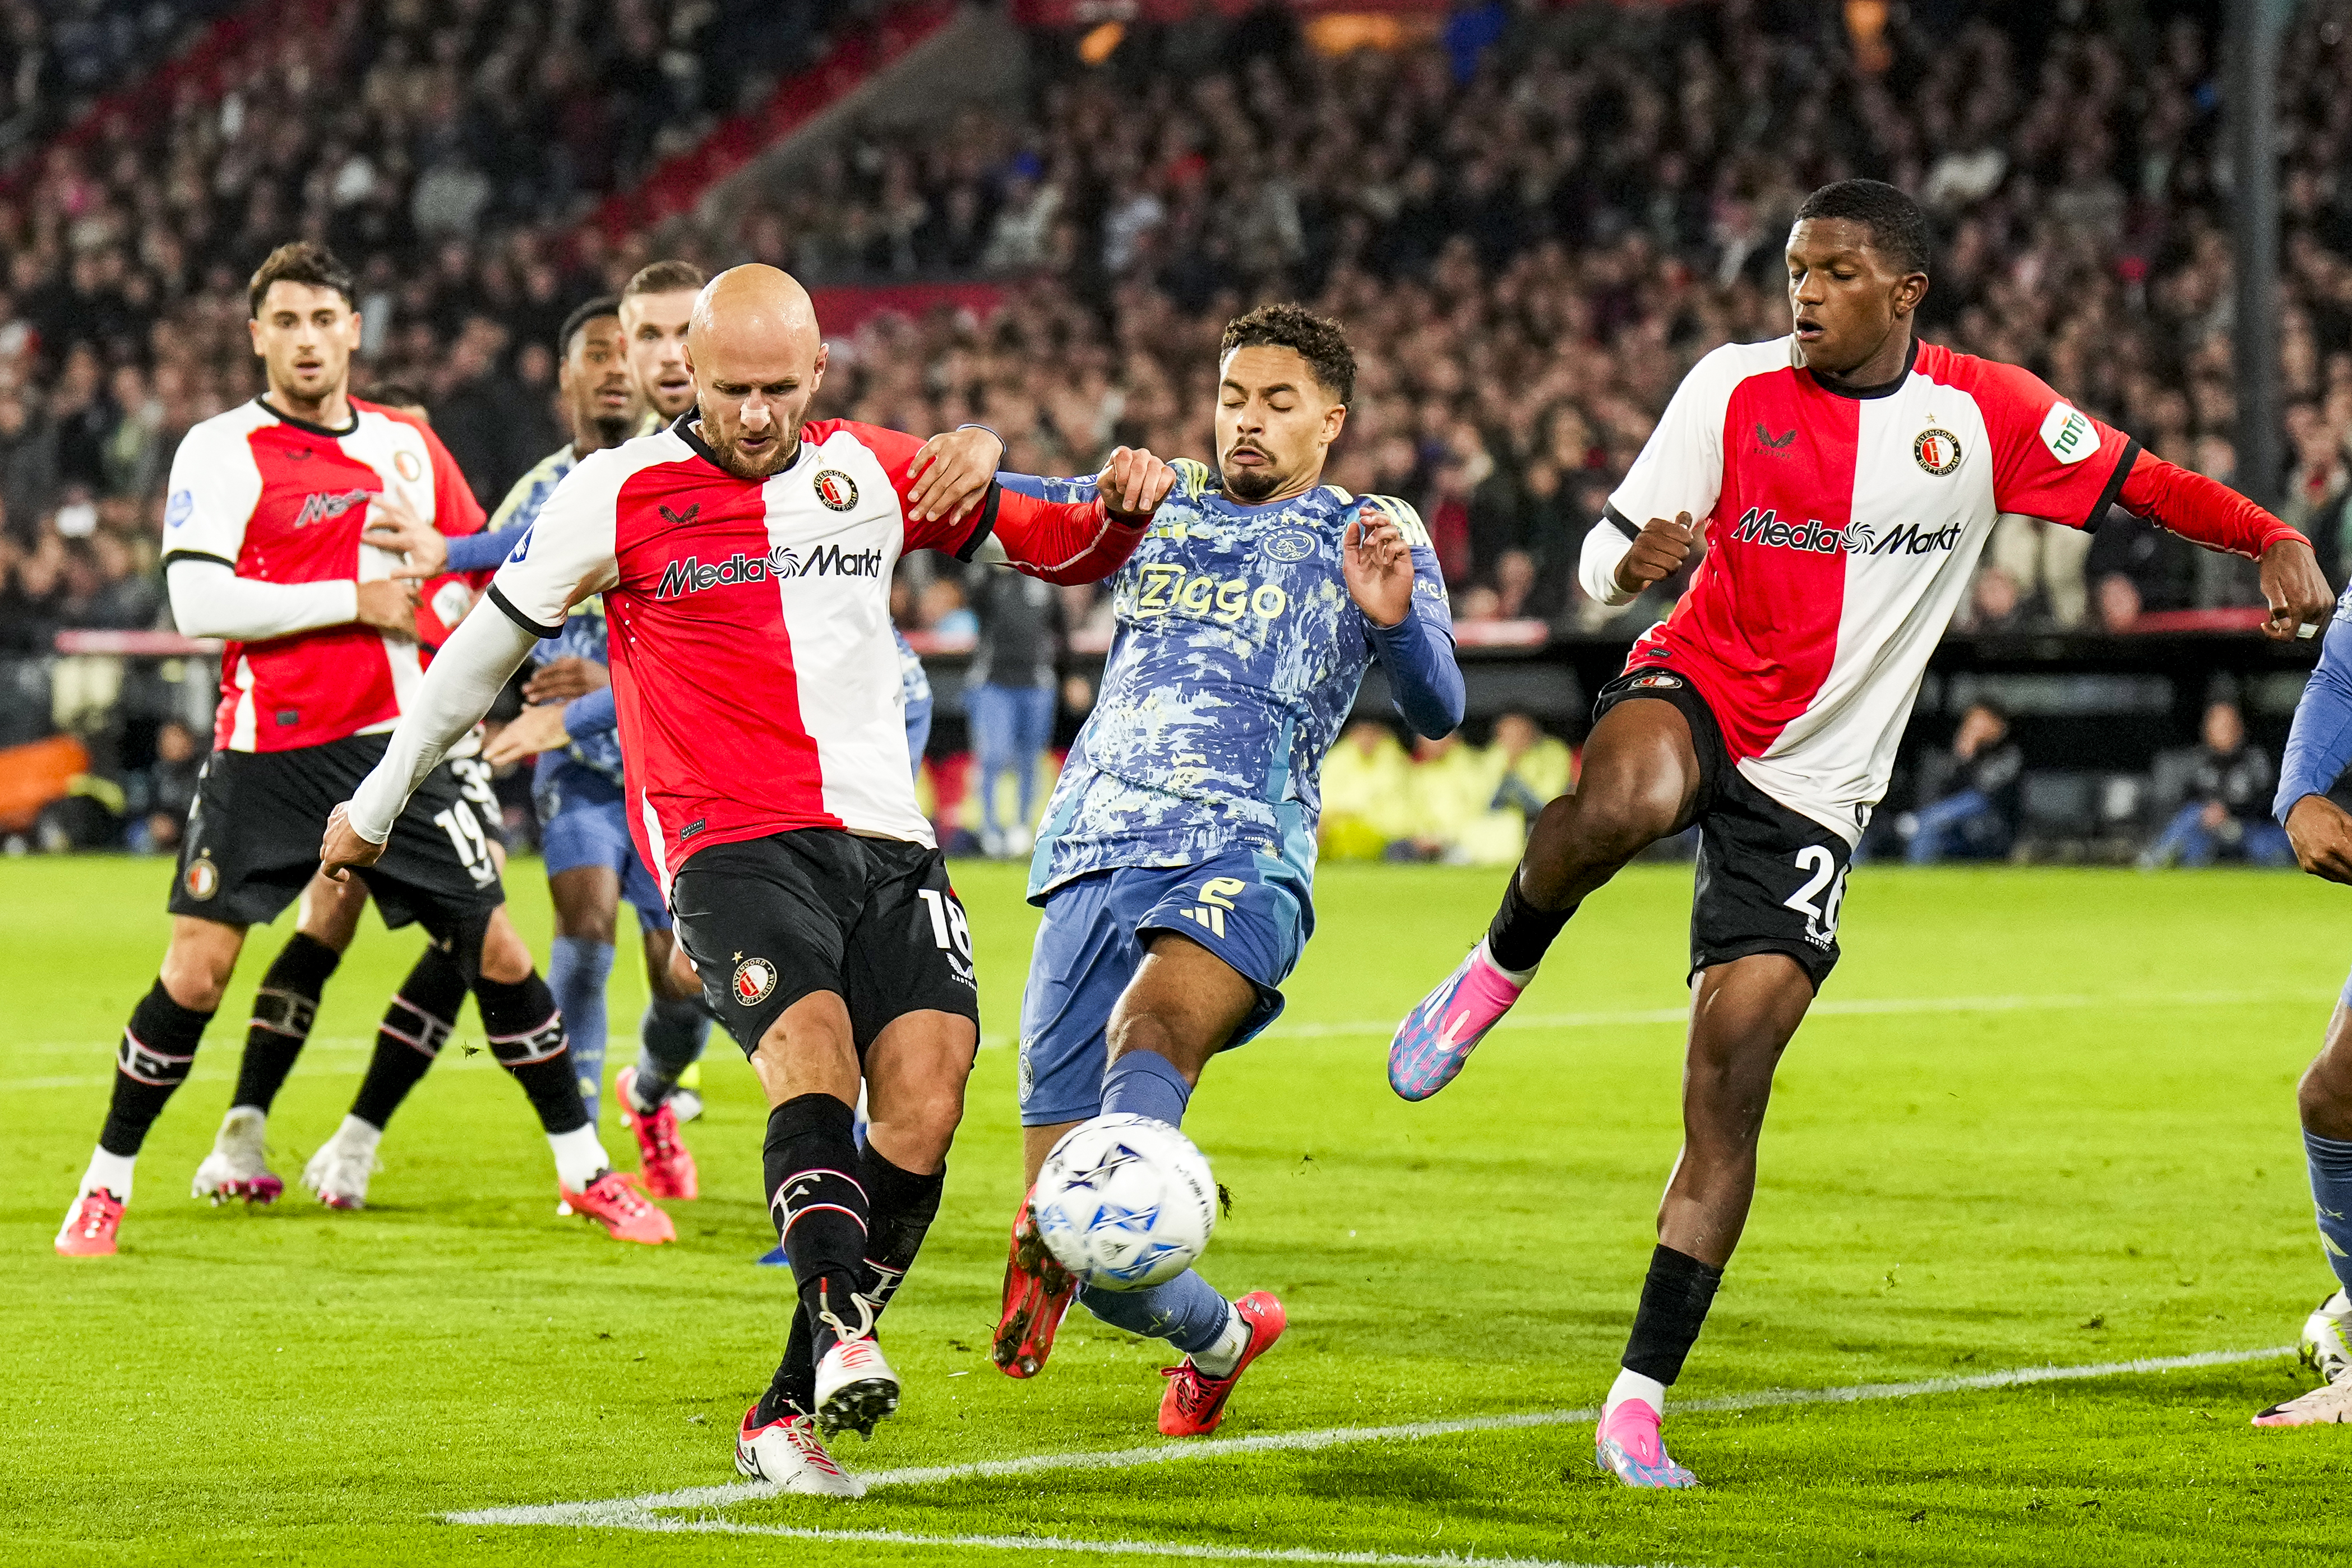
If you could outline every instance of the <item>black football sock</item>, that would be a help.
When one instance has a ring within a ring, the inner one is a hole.
[[[429,944],[392,999],[380,1024],[370,1064],[350,1113],[381,1131],[415,1086],[429,1070],[453,1030],[467,988],[455,958],[436,944]]]
[[[109,1113],[99,1141],[105,1152],[121,1157],[136,1156],[147,1133],[175,1089],[186,1079],[203,1033],[214,1014],[185,1009],[172,999],[159,977],[135,1008],[118,1049],[117,1065]]]
[[[1698,1336],[1724,1271],[1662,1244],[1654,1249],[1631,1336],[1622,1364],[1626,1369],[1670,1386],[1676,1381],[1687,1354]]]
[[[903,1170],[878,1155],[869,1142],[861,1152],[856,1179],[866,1194],[869,1207],[869,1232],[861,1293],[877,1322],[909,1270],[939,1208],[946,1171],[922,1176]],[[784,1357],[761,1404],[754,1424],[763,1424],[788,1411],[814,1414],[814,1340],[810,1315],[804,1308],[795,1310]]]
[[[866,1254],[866,1278],[863,1291],[878,1320],[906,1277],[938,1212],[945,1181],[945,1169],[927,1176],[903,1170],[877,1153],[870,1140],[861,1152],[857,1176],[869,1205],[869,1237]]]
[[[253,1107],[267,1113],[299,1055],[313,1027],[317,1007],[325,984],[340,963],[340,952],[305,933],[297,931],[274,960],[256,993],[232,1107]]]
[[[550,1136],[576,1131],[591,1124],[566,1045],[564,1022],[548,984],[534,971],[520,982],[503,983],[483,977],[477,979],[473,988],[492,1054],[523,1089]]]
[[[771,1112],[763,1153],[763,1171],[772,1218],[792,1261],[797,1293],[812,1331],[811,1359],[821,1359],[839,1335],[862,1333],[871,1327],[872,1307],[860,1294],[866,1279],[868,1207],[866,1193],[852,1174],[858,1165],[851,1107],[830,1094],[810,1093],[791,1099]]]
[[[1497,913],[1490,925],[1487,936],[1488,956],[1503,969],[1521,973],[1536,968],[1575,910],[1575,905],[1558,911],[1539,910],[1528,901],[1520,890],[1520,869],[1515,866]]]

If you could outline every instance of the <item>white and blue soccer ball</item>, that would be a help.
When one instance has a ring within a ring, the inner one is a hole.
[[[1058,1261],[1084,1282],[1112,1291],[1139,1291],[1171,1280],[1192,1266],[1207,1246],[1216,1219],[1217,1188],[1210,1166],[1199,1149],[1175,1127],[1152,1118],[1121,1113],[1097,1117],[1071,1129],[1055,1146],[1042,1167],[1031,1199],[1040,1237]]]

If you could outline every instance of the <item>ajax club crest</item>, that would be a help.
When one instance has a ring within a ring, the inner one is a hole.
[[[848,512],[857,506],[859,493],[854,479],[840,469],[825,468],[814,474],[813,486],[817,498],[829,508],[837,512]]]

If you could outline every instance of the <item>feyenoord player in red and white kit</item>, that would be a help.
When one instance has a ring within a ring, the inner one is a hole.
[[[584,458],[562,482],[488,591],[496,612],[477,612],[444,647],[379,767],[329,823],[321,859],[331,867],[373,862],[407,799],[450,744],[470,728],[540,638],[556,636],[572,603],[603,593],[633,837],[668,898],[681,944],[769,1096],[763,1186],[794,1271],[799,1298],[782,1367],[737,1434],[737,1467],[793,1490],[852,1496],[859,1489],[824,1452],[818,1430],[870,1429],[899,1396],[873,1331],[934,1217],[978,1036],[971,936],[906,768],[900,673],[887,599],[895,561],[908,549],[988,556],[1054,582],[1099,580],[1130,555],[1174,476],[1147,453],[1115,453],[1097,500],[1056,505],[991,487],[972,517],[927,517],[910,501],[921,442],[882,428],[803,418],[826,360],[808,295],[782,271],[751,265],[719,276],[698,298],[688,342],[698,403],[668,429]],[[872,1117],[862,1154],[851,1133],[862,1078]]]
[[[2200,544],[2259,559],[2273,638],[2324,622],[2333,601],[2307,540],[2224,486],[2144,454],[2130,439],[2069,405],[2029,371],[1916,341],[1912,314],[1927,289],[1926,224],[1907,195],[1874,181],[1824,186],[1800,208],[1787,248],[1794,330],[1789,339],[1716,350],[1693,369],[1585,545],[1580,580],[1593,597],[1622,604],[1676,570],[1703,540],[1705,555],[1676,609],[1636,643],[1623,675],[1601,691],[1577,791],[1545,809],[1486,939],[1399,1027],[1390,1056],[1391,1084],[1409,1101],[1436,1093],[1514,1001],[1578,904],[1644,846],[1696,822],[1702,829],[1692,931],[1693,1009],[1684,1090],[1685,1143],[1661,1206],[1655,1249],[1625,1356],[1597,1434],[1597,1460],[1630,1486],[1689,1486],[1659,1441],[1665,1387],[1676,1379],[1745,1223],[1773,1067],[1838,957],[1836,933],[1850,853],[1884,791],[1928,656],[1963,598],[1980,549],[2002,514],[2090,528],[2114,502]]]
[[[318,864],[314,821],[373,768],[425,673],[415,639],[417,598],[402,555],[362,540],[380,497],[397,497],[396,511],[453,533],[478,529],[482,516],[445,449],[422,423],[348,398],[348,365],[360,334],[347,273],[324,248],[300,241],[275,251],[250,282],[253,340],[268,371],[268,393],[192,428],[173,458],[163,554],[175,614],[184,631],[228,638],[215,752],[204,769],[170,899],[173,932],[157,982],[133,1012],[120,1046],[109,1116],[56,1246],[69,1256],[112,1254],[137,1154],[150,1126],[185,1076],[252,925],[272,921],[310,881]],[[480,824],[456,779],[445,768],[428,779],[366,879],[388,925],[419,923],[457,958],[478,1001],[493,1052],[529,1092],[552,1145],[565,1197],[628,1239],[667,1239],[667,1220],[612,1174],[572,1083],[560,1016],[509,920]]]

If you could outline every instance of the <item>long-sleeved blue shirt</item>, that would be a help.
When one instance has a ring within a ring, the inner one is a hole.
[[[2273,804],[2273,815],[2283,824],[2296,802],[2308,794],[2327,794],[2352,761],[2352,586],[2347,586],[2325,632],[2320,658],[2298,702],[2281,766],[2280,781]]]
[[[1177,483],[1131,559],[1109,580],[1117,630],[1098,695],[1050,801],[1030,880],[1033,900],[1074,877],[1111,867],[1192,864],[1244,842],[1311,875],[1320,804],[1319,767],[1351,710],[1365,672],[1376,659],[1389,675],[1398,711],[1417,732],[1435,738],[1458,727],[1465,705],[1445,594],[1433,551],[1412,507],[1391,498],[1360,498],[1328,486],[1286,501],[1252,506],[1229,497],[1206,465],[1180,459]],[[1404,622],[1381,629],[1350,599],[1339,564],[1347,528],[1370,504],[1396,519],[1410,543],[1415,576]],[[1005,474],[1006,486],[1060,501],[1093,496],[1094,478],[1040,480]]]

